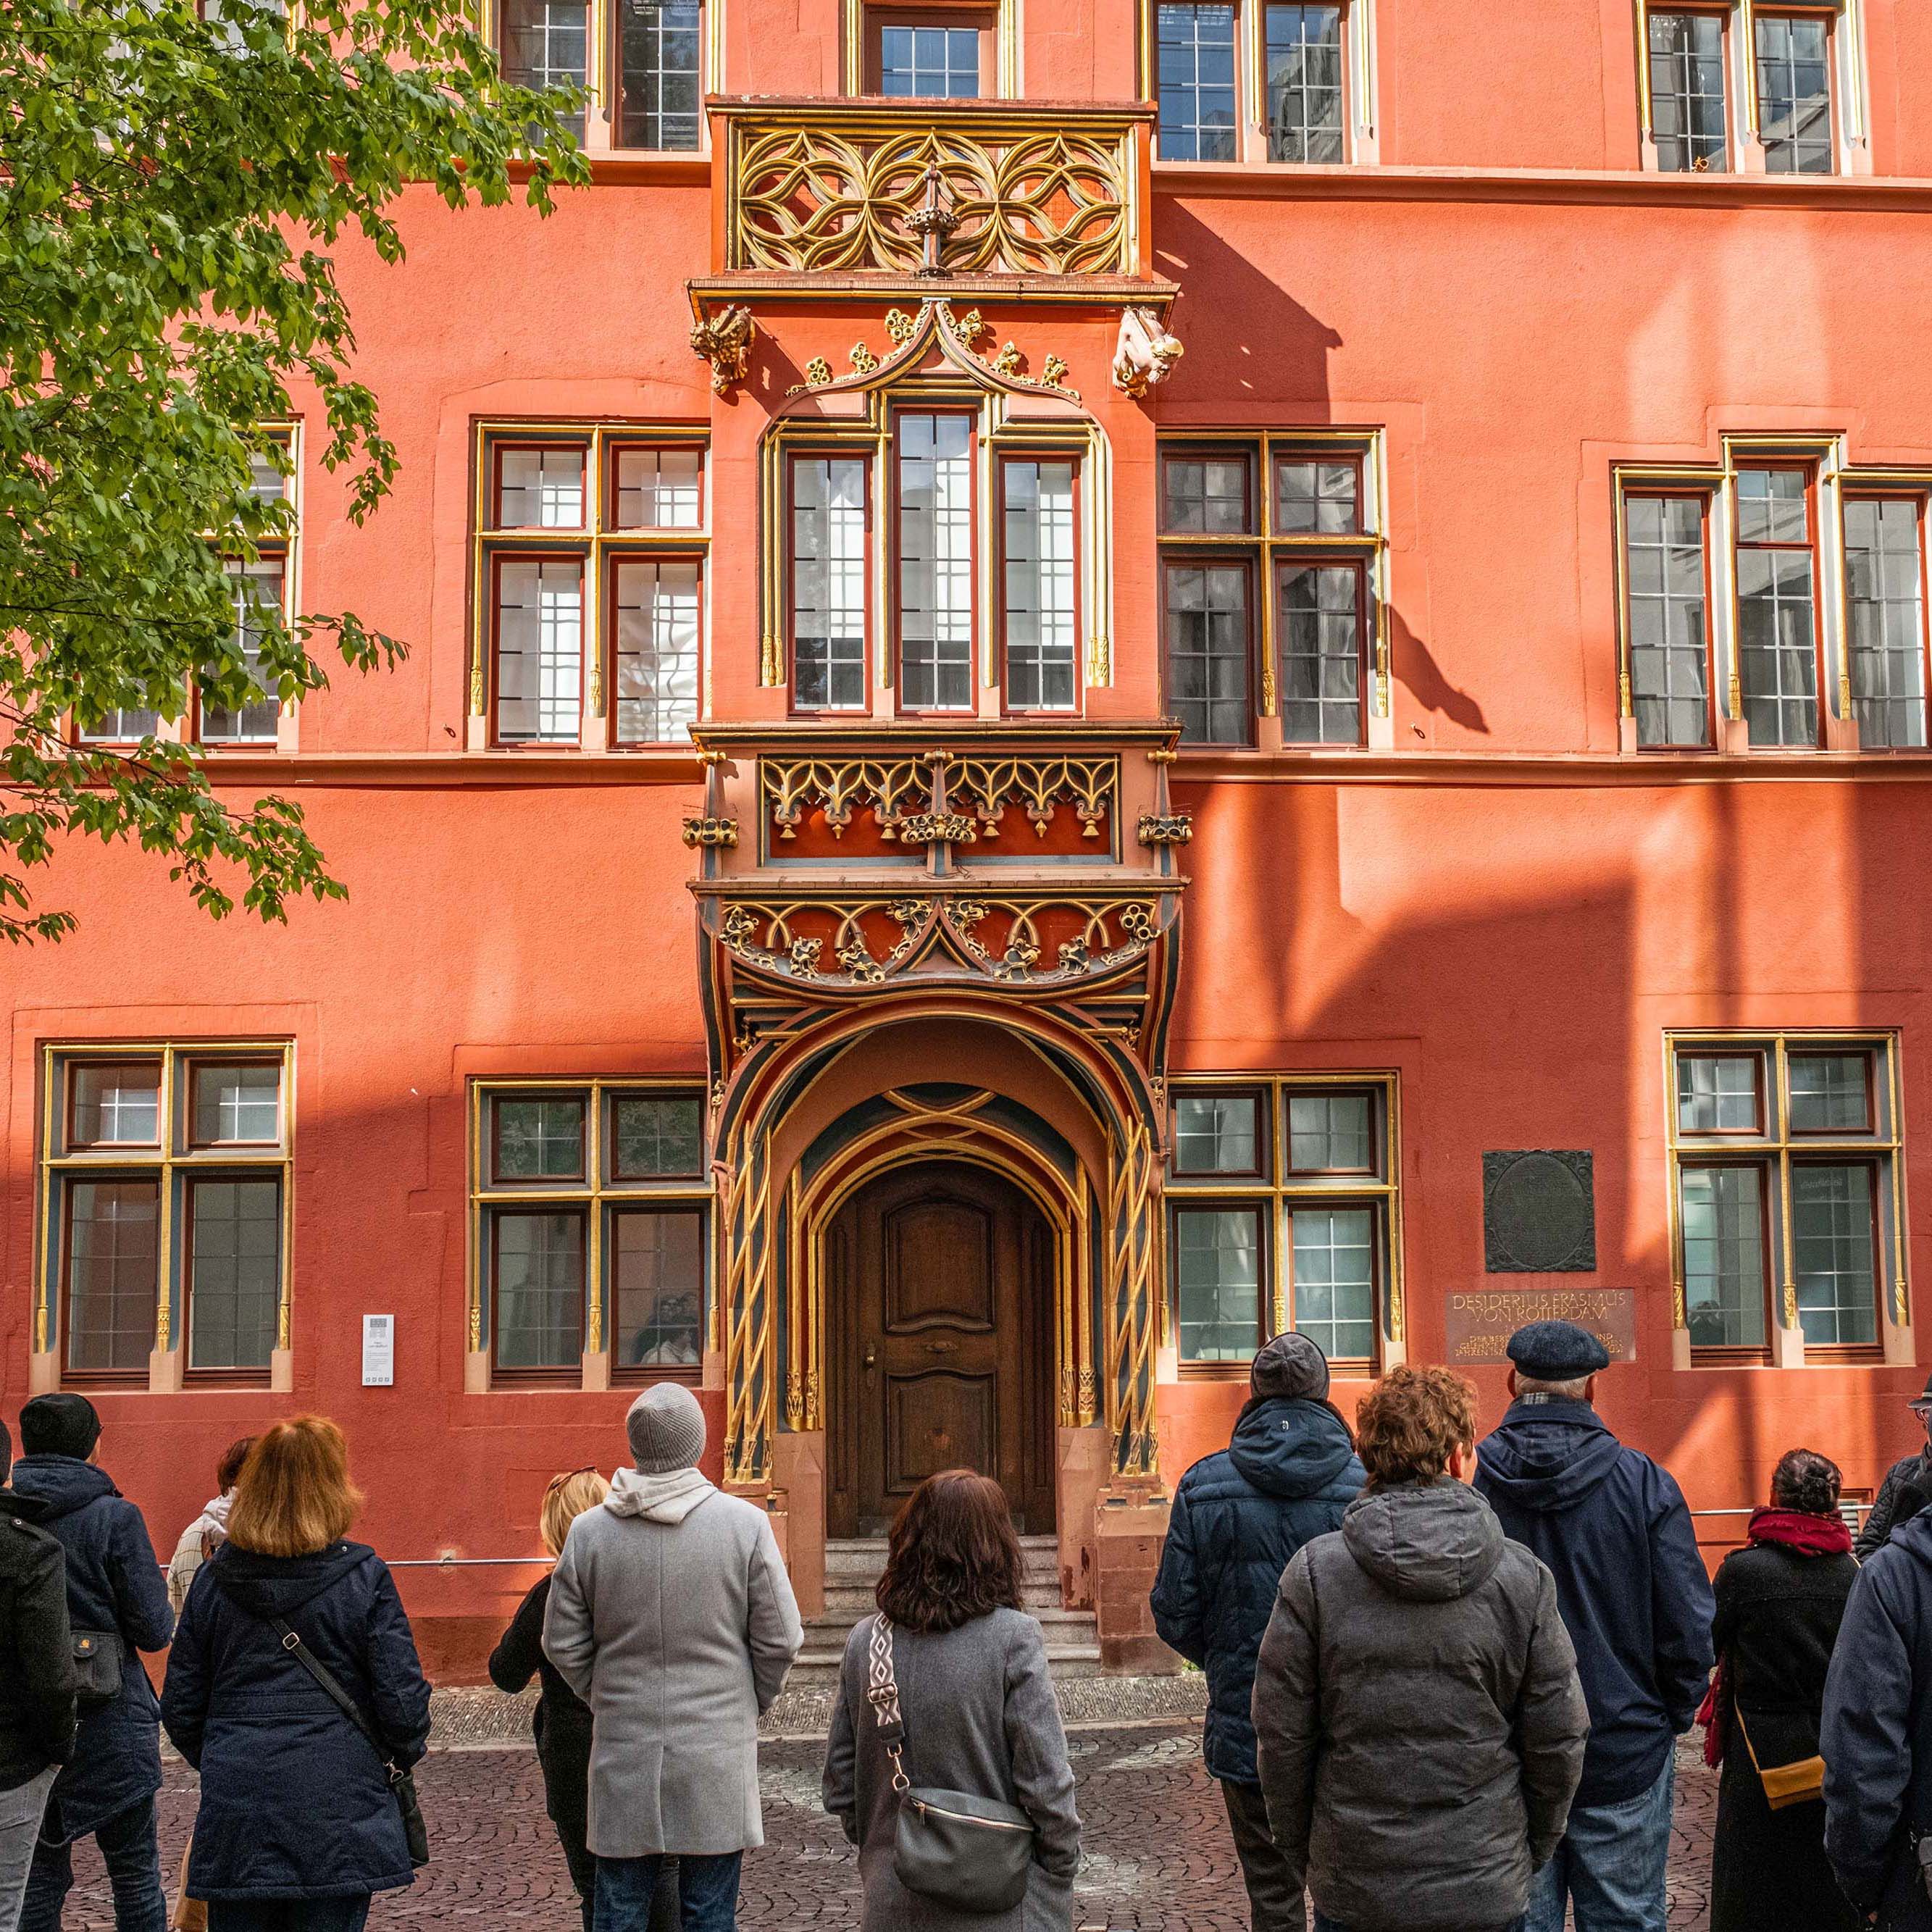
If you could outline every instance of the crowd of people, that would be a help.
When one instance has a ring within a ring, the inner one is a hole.
[[[1856,1550],[1831,1460],[1793,1449],[1712,1585],[1672,1477],[1611,1432],[1594,1406],[1606,1353],[1580,1328],[1543,1322],[1511,1338],[1509,1409],[1485,1436],[1470,1384],[1443,1368],[1394,1368],[1346,1419],[1314,1342],[1288,1334],[1262,1349],[1228,1448],[1196,1464],[1178,1484],[1152,1606],[1160,1635],[1207,1676],[1206,1767],[1220,1786],[1257,1931],[1380,1932],[1662,1932],[1678,1739],[1702,1723],[1706,1762],[1721,1769],[1712,1875],[1712,1932],[1932,1931],[1932,1440],[1891,1470]],[[142,1518],[101,1466],[100,1418],[82,1396],[37,1396],[20,1412],[20,1459],[0,1424],[0,1932],[60,1932],[76,1840],[94,1838],[110,1878],[117,1932],[361,1932],[376,1894],[407,1886],[431,1853],[413,1786],[429,1738],[429,1689],[388,1568],[348,1534],[362,1509],[340,1430],[322,1417],[288,1418],[227,1450],[214,1496],[161,1565]],[[631,1405],[626,1467],[565,1472],[550,1481],[536,1528],[554,1565],[520,1604],[488,1666],[502,1690],[541,1684],[533,1723],[548,1812],[589,1932],[730,1932],[745,1856],[762,1844],[756,1731],[802,1645],[802,1626],[767,1513],[704,1478],[705,1414],[687,1388],[664,1383]],[[823,1771],[823,1802],[856,1849],[866,1932],[1070,1932],[1082,1847],[1074,1780],[1040,1624],[1022,1609],[1021,1554],[1004,1491],[984,1475],[952,1469],[924,1481],[893,1526],[876,1604],[847,1642]],[[162,1731],[200,1774],[199,1808],[171,1906],[157,1848]],[[159,1696],[142,1656],[167,1652]]]

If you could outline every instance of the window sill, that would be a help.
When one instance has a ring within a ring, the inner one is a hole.
[[[1177,746],[1178,779],[1387,780],[1436,784],[1463,778],[1500,784],[1654,784],[1768,778],[1780,781],[1921,782],[1932,751],[1765,750],[1736,753],[1713,749],[1510,751],[1368,746],[1261,746],[1182,743]]]
[[[592,185],[704,186],[710,184],[712,158],[708,151],[638,151],[600,152],[587,155]],[[532,172],[527,162],[512,161],[508,176],[513,183],[526,183]]]

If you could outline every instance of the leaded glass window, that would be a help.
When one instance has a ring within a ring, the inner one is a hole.
[[[800,710],[862,710],[866,704],[867,465],[860,458],[798,458],[791,466],[791,596],[794,660],[794,701]]]
[[[622,745],[685,741],[698,717],[701,610],[699,565],[693,560],[625,559],[616,562],[613,571],[616,741]]]
[[[1830,22],[1821,16],[1760,13],[1753,20],[1760,134],[1768,172],[1830,174],[1835,164],[1831,83]]]
[[[1722,171],[1727,166],[1727,120],[1724,21],[1720,16],[1702,12],[1651,10],[1648,15],[1648,54],[1652,138],[1660,171]]]
[[[500,742],[577,742],[581,728],[584,562],[574,557],[536,559],[506,557],[498,567],[496,625],[496,736]]]
[[[964,416],[906,414],[898,422],[898,622],[901,701],[911,710],[965,710],[972,705],[974,628],[974,497],[971,422]]]
[[[1159,0],[1156,14],[1159,154],[1162,160],[1232,161],[1238,158],[1236,7],[1210,0]]]
[[[1180,1350],[1183,1359],[1196,1362],[1244,1362],[1252,1356],[1261,1340],[1262,1279],[1261,1217],[1258,1209],[1250,1208],[1204,1209],[1180,1208],[1173,1214],[1174,1268]]]
[[[582,88],[587,80],[590,8],[586,0],[502,0],[502,65],[506,80],[539,92],[569,84]],[[580,144],[584,136],[584,114],[581,106],[559,118]]]
[[[1362,738],[1361,690],[1365,646],[1362,566],[1351,563],[1283,562],[1278,566],[1277,629],[1281,655],[1280,699],[1284,742],[1359,744]]]
[[[1766,1342],[1766,1262],[1762,1172],[1756,1165],[1683,1168],[1681,1179],[1681,1212],[1687,1316],[1693,1347],[1760,1347]]]
[[[1747,469],[1737,476],[1738,660],[1749,742],[1754,746],[1814,747],[1819,739],[1815,559],[1810,536],[1809,482],[1804,473],[1794,470]]]
[[[1703,748],[1712,742],[1705,539],[1706,502],[1700,497],[1630,494],[1624,501],[1627,590],[1631,695],[1640,746]]]
[[[1076,470],[1072,462],[1012,458],[1004,464],[1004,580],[1006,702],[1014,710],[1070,710],[1077,701]]]
[[[1844,524],[1850,663],[1854,710],[1862,747],[1922,748],[1927,746],[1926,628],[1920,503],[1914,499],[1853,496],[1844,502]]]
[[[620,74],[618,141],[625,148],[658,150],[694,150],[701,145],[701,9],[697,0],[616,0]]]
[[[1334,5],[1268,4],[1265,16],[1268,158],[1272,161],[1334,165],[1345,160],[1342,9]]]
[[[1246,565],[1234,562],[1191,563],[1169,560],[1164,565],[1168,706],[1180,722],[1184,741],[1239,744],[1252,742],[1250,572]]]
[[[276,1345],[281,1277],[281,1184],[277,1176],[225,1176],[194,1180],[189,1188],[188,1365],[196,1370],[266,1370]]]

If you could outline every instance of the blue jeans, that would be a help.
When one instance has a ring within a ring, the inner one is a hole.
[[[1576,1932],[1665,1932],[1666,1921],[1666,1880],[1672,1815],[1674,1756],[1651,1790],[1621,1804],[1572,1808],[1565,1836],[1550,1864],[1532,1880],[1526,1932],[1563,1932],[1566,1900],[1574,1907]]]
[[[167,1910],[160,1874],[154,1796],[152,1795],[98,1825],[93,1834],[106,1867],[112,1890],[116,1932],[166,1932]],[[71,1841],[54,1846],[42,1840],[34,1846],[20,1932],[60,1932],[64,1901],[74,1882]]]
[[[676,1860],[682,1932],[735,1932],[742,1852],[707,1856],[679,1855]],[[647,1932],[664,1856],[651,1856],[633,1858],[598,1858],[593,1919],[595,1932]]]
[[[1314,1932],[1348,1932],[1348,1928],[1338,1922],[1328,1918],[1317,1910],[1314,1917]],[[1527,1932],[1528,1921],[1526,1917],[1515,1920],[1508,1928],[1499,1928],[1499,1932]]]

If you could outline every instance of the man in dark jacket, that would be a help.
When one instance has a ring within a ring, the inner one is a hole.
[[[1861,1915],[1886,1932],[1932,1932],[1932,1908],[1922,1882],[1913,1841],[1932,1833],[1932,1510],[1917,1514],[1875,1553],[1852,1586],[1826,1679],[1819,1742],[1825,1761],[1826,1850],[1840,1886]]]
[[[1328,1403],[1329,1366],[1311,1338],[1291,1332],[1274,1338],[1256,1356],[1250,1370],[1251,1396],[1234,1429],[1230,1448],[1193,1465],[1179,1483],[1151,1605],[1156,1628],[1163,1641],[1206,1672],[1209,1696],[1204,1752],[1208,1773],[1220,1782],[1250,1900],[1254,1932],[1303,1932],[1301,1884],[1270,1835],[1257,1771],[1250,1706],[1256,1660],[1284,1569],[1304,1543],[1335,1530],[1365,1480],[1345,1422]]]
[[[1932,1440],[1928,1440],[1892,1465],[1883,1478],[1873,1508],[1855,1541],[1855,1552],[1862,1564],[1884,1546],[1894,1528],[1922,1506],[1924,1493],[1932,1489]],[[1924,1393],[1908,1405],[1922,1436],[1932,1435],[1932,1378],[1928,1378]],[[1910,1505],[1901,1509],[1908,1490],[1912,1492]]]
[[[75,1731],[75,1704],[61,1545],[34,1525],[42,1510],[38,1504],[0,1486],[0,1929],[15,1926],[24,1894],[32,1851],[57,1769],[72,1755]],[[6,1482],[11,1461],[12,1437],[0,1422],[0,1485]]]
[[[1305,1874],[1321,1932],[1514,1932],[1528,1898],[1532,1874],[1559,1841],[1582,1760],[1586,1714],[1550,1574],[1533,1556],[1506,1540],[1492,1513],[1462,1481],[1476,1424],[1472,1389],[1448,1370],[1399,1367],[1385,1376],[1360,1406],[1358,1448],[1370,1486],[1348,1509],[1341,1532],[1308,1543],[1288,1565],[1262,1646],[1252,1700],[1259,1773],[1274,1834],[1298,1880]]]
[[[1704,1694],[1712,1661],[1713,1594],[1682,1492],[1667,1472],[1614,1437],[1592,1406],[1596,1377],[1610,1363],[1598,1338],[1570,1322],[1543,1322],[1520,1329],[1510,1341],[1511,1408],[1478,1450],[1475,1486],[1493,1507],[1507,1535],[1537,1553],[1554,1573],[1558,1604],[1575,1649],[1592,1728],[1581,1783],[1563,1843],[1533,1888],[1528,1932],[1563,1932],[1566,1900],[1574,1906],[1576,1932],[1664,1932],[1676,1737],[1688,1730]]]
[[[63,1546],[68,1616],[74,1633],[100,1633],[121,1648],[118,1690],[102,1699],[83,1698],[74,1754],[56,1780],[30,1873],[20,1932],[59,1932],[64,1900],[72,1885],[72,1842],[92,1833],[106,1864],[113,1894],[116,1932],[165,1932],[166,1912],[159,1868],[154,1796],[161,1785],[158,1703],[137,1652],[164,1648],[173,1625],[163,1574],[140,1514],[92,1461],[101,1432],[93,1406],[79,1395],[58,1393],[34,1398],[20,1412],[22,1456],[13,1467],[14,1490],[41,1504],[40,1526]]]

